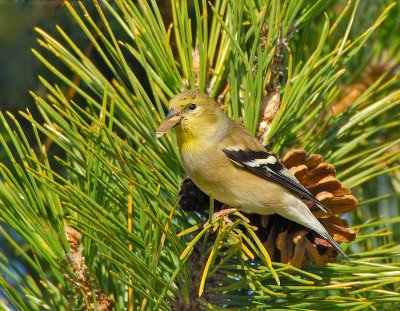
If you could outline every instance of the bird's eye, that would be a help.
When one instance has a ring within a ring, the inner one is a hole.
[[[189,105],[189,109],[191,110],[195,110],[197,107],[197,105],[193,103]]]

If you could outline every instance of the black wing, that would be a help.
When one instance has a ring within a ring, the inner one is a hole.
[[[322,210],[327,213],[331,214],[331,211],[326,207],[317,199],[302,185],[299,182],[288,170],[285,166],[280,163],[274,156],[265,151],[256,151],[234,150],[224,149],[222,150],[232,162],[270,180],[274,181],[284,186],[298,195],[312,201]]]

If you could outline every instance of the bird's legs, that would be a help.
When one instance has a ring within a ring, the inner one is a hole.
[[[237,209],[235,208],[223,208],[227,206],[224,204],[222,209],[220,211],[213,213],[212,218],[212,222],[214,222],[217,218],[222,217],[228,225],[232,225],[233,223],[227,216],[235,212],[237,212]],[[204,225],[204,227],[207,227],[209,225],[209,221],[207,219],[207,221]]]

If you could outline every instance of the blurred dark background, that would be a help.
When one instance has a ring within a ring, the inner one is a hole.
[[[37,90],[39,86],[37,76],[40,71],[41,66],[30,51],[31,47],[36,46],[34,26],[39,26],[47,29],[46,24],[50,25],[50,21],[60,17],[63,13],[60,5],[55,6],[45,5],[40,5],[22,1],[0,0],[0,105],[1,111],[9,110],[13,111],[27,107],[32,108],[32,99],[27,90]]]
[[[62,24],[64,30],[71,34],[73,39],[85,46],[84,38],[79,38],[82,33],[73,30],[77,26],[72,21],[62,1],[44,0],[22,1],[24,0],[0,0],[0,111],[4,112],[9,111],[16,115],[18,110],[29,108],[32,113],[36,114],[35,108],[29,90],[33,90],[40,95],[45,95],[37,76],[41,75],[45,77],[49,76],[50,74],[31,52],[31,48],[38,48],[37,38],[38,36],[34,28],[38,27],[51,34],[56,34],[55,24]],[[78,2],[69,2],[77,6]],[[18,118],[23,122],[22,118]]]

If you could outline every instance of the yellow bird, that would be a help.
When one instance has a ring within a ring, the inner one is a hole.
[[[189,90],[176,95],[169,103],[169,111],[163,123],[157,128],[156,134],[158,138],[170,129],[174,128],[184,168],[191,179],[201,190],[215,199],[231,207],[227,212],[236,210],[249,213],[255,213],[263,215],[277,214],[313,230],[324,238],[343,256],[347,258],[345,254],[306,205],[300,198],[305,198],[312,201],[325,212],[330,213],[328,209],[311,194],[274,156],[267,152],[260,142],[241,125],[233,121],[222,111],[214,100],[204,93],[194,90]]]

